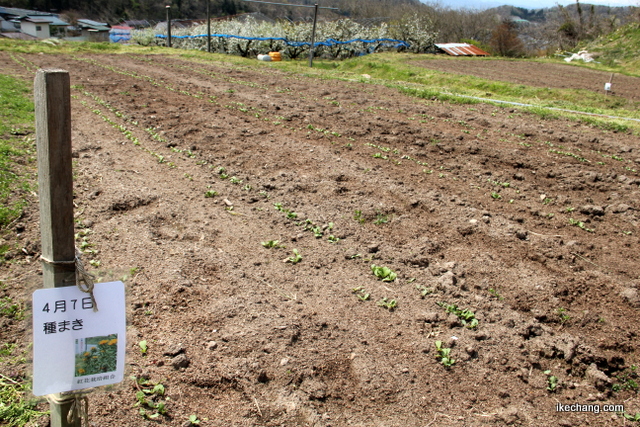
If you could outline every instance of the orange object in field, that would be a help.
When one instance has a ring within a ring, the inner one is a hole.
[[[281,56],[280,52],[269,52],[269,56],[270,56],[272,61],[281,61]]]

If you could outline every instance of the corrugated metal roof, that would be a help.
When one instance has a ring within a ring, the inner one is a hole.
[[[47,23],[53,26],[68,26],[68,23],[60,19],[56,16],[50,15],[52,16],[37,15],[33,16],[29,15],[30,16],[24,16],[17,19],[21,20],[25,20],[34,23]]]
[[[104,26],[108,26],[108,23],[99,22],[87,19],[79,19],[76,21],[80,24],[83,24],[88,26],[97,27]]]
[[[444,44],[436,44],[436,47],[444,51],[448,54],[454,56],[490,56],[490,54],[479,48],[475,46],[465,43],[446,43]]]
[[[90,31],[108,31],[111,29],[110,28],[107,23],[101,23],[99,22],[86,19],[78,19],[77,22],[79,27],[83,28],[81,29],[86,29]]]

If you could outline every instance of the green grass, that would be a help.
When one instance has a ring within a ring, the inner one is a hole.
[[[31,394],[31,384],[28,380],[21,378],[10,378],[0,373],[0,424],[4,427],[21,427],[27,425],[35,425],[31,423],[41,416],[49,414],[47,412],[39,411],[37,407],[38,402]],[[25,364],[24,352],[19,351],[17,344],[5,344],[0,347],[0,363],[3,367],[8,365]]]
[[[30,384],[25,382],[16,381],[4,376],[0,376],[0,421],[4,427],[21,427],[26,425],[33,420],[49,413],[36,410],[37,401],[33,400],[28,400],[27,397],[30,391]]]
[[[16,218],[20,216],[26,203],[25,194],[30,190],[31,185],[23,167],[18,167],[15,162],[16,158],[21,157],[32,160],[29,155],[34,153],[32,132],[34,127],[34,109],[30,90],[26,84],[12,77],[0,74],[0,103],[3,107],[0,111],[0,228],[4,227]]]
[[[640,23],[636,22],[624,26],[609,34],[604,35],[584,45],[579,46],[576,50],[581,50],[585,49],[591,52],[599,54],[598,61],[601,64],[593,64],[587,65],[591,68],[594,67],[608,71],[616,72],[632,76],[640,77],[640,57],[638,54],[638,46],[640,46]]]

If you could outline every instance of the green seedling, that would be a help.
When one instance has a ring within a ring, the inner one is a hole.
[[[138,343],[142,354],[144,357],[147,353],[148,349],[147,342],[146,340],[143,340]]]
[[[561,324],[563,325],[571,319],[571,315],[570,317],[567,313],[566,315],[566,309],[561,307],[556,310],[556,311],[560,319]]]
[[[551,375],[551,371],[550,370],[546,370],[545,372],[544,370],[544,374],[548,376],[547,379],[547,391],[551,392],[555,392],[557,389],[559,383],[559,379],[555,376]]]
[[[498,200],[502,198],[502,197],[499,193],[495,192],[492,192],[491,195],[492,198],[496,200]]]
[[[191,425],[199,425],[200,423],[200,421],[196,415],[190,415],[188,421],[190,424]]]
[[[443,347],[442,341],[435,341],[435,345],[437,353],[437,359],[438,357],[445,368],[449,368],[455,364],[456,360],[450,357],[451,348],[447,348]]]
[[[370,293],[369,293],[361,286],[352,289],[352,293],[356,294],[359,300],[364,301],[366,301],[370,299]]]
[[[396,281],[397,275],[394,271],[387,267],[377,266],[374,263],[371,267],[372,272],[376,277],[384,282],[391,282]]]
[[[493,288],[489,288],[488,292],[495,297],[502,301],[504,298],[499,294],[497,290]]]
[[[321,228],[317,226],[313,227],[312,226],[311,230],[316,238],[320,238],[323,237],[323,232]]]
[[[159,400],[160,397],[165,395],[165,389],[164,385],[157,383],[155,384],[148,380],[143,378],[137,378],[134,376],[130,377],[135,381],[139,390],[136,394],[137,403],[133,406],[139,406],[139,413],[143,418],[152,420],[157,418],[161,415],[165,416],[168,414],[165,402]]]
[[[637,367],[636,365],[633,365],[629,368],[623,370],[621,374],[617,375],[616,378],[621,383],[616,383],[612,385],[612,390],[617,392],[623,390],[638,391],[639,389]]]
[[[282,203],[276,202],[278,203],[274,203],[274,207],[277,211],[284,212],[284,207],[283,209]]]
[[[435,291],[431,288],[428,288],[423,285],[416,285],[416,289],[420,292],[421,298],[423,298],[423,299],[428,295],[434,292]]]
[[[387,215],[385,215],[378,213],[376,218],[373,223],[376,225],[387,223],[389,220]]]
[[[585,231],[593,233],[595,231],[594,229],[590,229],[585,226],[584,222],[576,220],[575,220],[572,218],[570,218],[569,221],[570,225],[576,226],[577,227]]]
[[[389,311],[393,311],[397,306],[397,301],[394,299],[389,300],[385,297],[382,298],[382,299],[377,302],[377,305],[384,308],[388,309]]]
[[[331,235],[328,237],[328,241],[332,243],[337,243],[340,239],[334,236],[335,235]]]
[[[218,195],[219,194],[215,191],[213,190],[209,190],[205,192],[204,197],[207,198],[212,198]]]
[[[629,414],[628,414],[625,412],[622,413],[622,414],[624,418],[630,421],[635,422],[640,422],[640,413],[636,413],[635,415]]]
[[[279,244],[279,240],[271,240],[267,241],[261,242],[262,246],[263,246],[266,248],[285,248],[285,246]]]
[[[22,304],[14,302],[10,296],[6,296],[1,298],[0,299],[0,315],[17,320],[23,320],[25,315],[24,312],[24,308]]]
[[[570,152],[563,151],[552,149],[550,149],[549,152],[561,155],[572,157],[581,162],[591,163],[590,162],[590,161],[583,157]]]
[[[365,222],[365,218],[362,215],[362,211],[360,210],[355,210],[353,218],[355,220],[362,224],[363,223]]]
[[[297,219],[298,215],[296,212],[288,211],[287,210],[286,217],[289,219]]]
[[[299,262],[303,259],[298,250],[297,249],[293,249],[293,256],[287,258],[286,261],[286,262],[290,262],[293,264],[295,264]]]
[[[234,176],[230,178],[230,182],[233,184],[241,184],[243,181],[240,179]]]
[[[448,313],[452,313],[456,315],[460,320],[462,324],[468,328],[473,329],[478,326],[479,322],[475,317],[474,313],[467,309],[462,310],[458,308],[456,304],[448,304],[444,302],[438,302],[437,304],[442,307],[445,308]]]

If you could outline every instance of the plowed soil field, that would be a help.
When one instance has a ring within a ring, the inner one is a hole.
[[[612,82],[611,93],[628,100],[636,102],[640,101],[640,78],[584,68],[563,63],[535,63],[519,61],[492,60],[469,60],[465,58],[461,60],[439,59],[433,59],[425,61],[415,61],[414,64],[427,68],[450,73],[469,75],[491,80],[503,81],[537,87],[585,90],[595,92],[604,93],[604,85],[608,82]]]
[[[32,82],[37,68],[64,68],[71,75],[77,244],[94,251],[84,256],[103,281],[125,279],[128,309],[127,380],[116,387],[95,389],[89,396],[91,426],[189,426],[189,415],[197,415],[201,426],[630,426],[618,412],[640,413],[637,385],[640,268],[637,260],[640,212],[640,143],[632,133],[606,131],[570,120],[544,120],[516,109],[483,104],[458,105],[414,98],[373,83],[319,79],[285,72],[270,63],[242,66],[159,55],[37,55],[0,53],[0,72]],[[0,267],[4,296],[28,301],[41,280],[37,197],[3,240],[12,247]],[[142,384],[164,384],[166,415],[146,420],[135,405]],[[21,321],[0,317],[3,340],[29,355],[30,318]],[[14,380],[30,375],[29,366],[6,362],[0,370]],[[145,339],[149,350],[143,355],[138,344]]]

